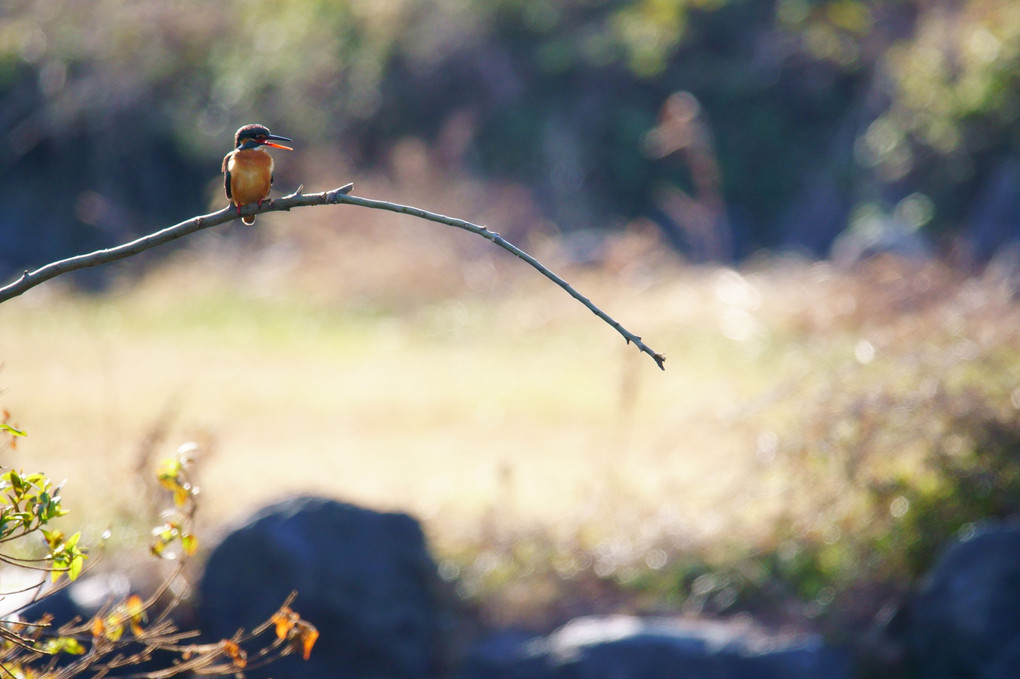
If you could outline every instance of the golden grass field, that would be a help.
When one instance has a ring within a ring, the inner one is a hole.
[[[407,511],[422,520],[440,557],[456,554],[462,545],[535,532],[602,557],[606,574],[631,563],[661,569],[667,556],[651,549],[666,540],[676,553],[716,544],[773,548],[775,518],[801,513],[804,533],[852,527],[833,501],[849,483],[835,472],[790,466],[787,451],[809,449],[799,417],[819,404],[799,399],[835,376],[852,384],[888,385],[903,378],[904,359],[956,335],[981,355],[1007,347],[1020,324],[1012,296],[987,282],[967,307],[967,282],[942,268],[887,262],[856,273],[792,259],[765,262],[742,269],[684,266],[640,228],[609,240],[597,265],[574,266],[556,240],[533,239],[527,246],[617,320],[668,356],[665,373],[574,300],[523,263],[475,237],[396,217],[370,219],[355,235],[304,219],[300,233],[276,214],[252,228],[194,237],[188,247],[143,271],[120,264],[117,282],[103,294],[83,295],[55,281],[4,304],[0,311],[1,404],[28,436],[4,454],[4,464],[68,479],[64,499],[93,535],[111,523],[129,548],[147,527],[138,472],[190,440],[198,443],[203,529],[209,537],[266,502],[294,493],[318,493],[383,510]],[[1002,384],[1017,377],[1010,363]]]
[[[64,496],[100,520],[120,502],[146,436],[154,426],[171,425],[157,455],[171,455],[178,444],[195,438],[210,453],[200,466],[205,516],[233,518],[270,499],[292,492],[319,492],[375,507],[402,510],[461,530],[492,514],[504,521],[568,526],[593,519],[656,516],[666,508],[692,531],[715,526],[731,511],[755,449],[726,421],[764,385],[772,368],[765,331],[753,317],[760,292],[733,270],[685,270],[671,264],[623,274],[584,268],[565,272],[580,290],[670,358],[666,373],[624,341],[611,328],[523,263],[494,251],[470,265],[488,270],[489,290],[449,292],[460,271],[443,271],[428,291],[419,286],[420,271],[409,274],[407,298],[308,300],[294,284],[256,284],[254,270],[238,273],[236,260],[225,264],[184,252],[152,272],[97,297],[68,293],[53,284],[7,303],[2,311],[3,405],[29,434],[7,463],[40,467],[53,477],[71,479]],[[394,269],[415,264],[399,252],[379,255],[376,244],[366,249]],[[257,270],[275,255],[271,251],[250,264]]]

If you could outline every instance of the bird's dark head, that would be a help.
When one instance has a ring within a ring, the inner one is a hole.
[[[293,142],[289,138],[278,135],[271,134],[268,128],[259,124],[248,124],[238,129],[235,135],[235,149],[243,148],[256,148],[260,146],[268,146],[288,150],[294,150],[290,147],[273,142],[280,141]]]

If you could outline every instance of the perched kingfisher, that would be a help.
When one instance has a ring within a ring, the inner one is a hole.
[[[289,138],[272,134],[268,128],[259,124],[248,124],[238,129],[235,135],[235,148],[223,158],[222,168],[226,197],[235,205],[240,215],[242,206],[252,203],[260,204],[268,196],[273,182],[274,163],[265,146],[293,151],[291,147],[273,142],[278,141],[293,142]],[[244,224],[251,225],[255,222],[255,215],[241,217]]]

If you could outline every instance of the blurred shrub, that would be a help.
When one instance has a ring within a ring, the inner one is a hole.
[[[913,265],[878,259],[852,272],[796,275],[776,289],[774,269],[747,284],[760,284],[762,332],[771,337],[770,357],[789,378],[771,377],[768,391],[723,421],[746,442],[749,457],[718,461],[719,468],[745,476],[743,487],[701,514],[684,515],[678,524],[668,506],[652,506],[646,492],[629,495],[617,485],[602,505],[611,509],[590,518],[590,525],[558,526],[565,536],[482,534],[458,558],[459,581],[495,610],[524,610],[526,615],[581,599],[603,612],[625,610],[731,615],[744,611],[777,624],[820,625],[849,637],[871,628],[882,610],[895,608],[949,540],[978,521],[1020,517],[1020,320],[1012,286],[994,275],[970,280],[945,267]],[[519,580],[540,584],[525,599]],[[715,520],[722,524],[701,534],[697,526]],[[657,500],[666,505],[672,498],[668,490]],[[687,491],[686,482],[675,489],[677,496]]]
[[[868,624],[882,603],[903,591],[930,567],[939,550],[960,531],[979,520],[1020,516],[1020,377],[1017,349],[1020,345],[1020,323],[1009,287],[993,276],[983,280],[961,281],[957,274],[937,267],[903,267],[877,262],[854,273],[853,283],[834,285],[830,309],[850,298],[854,310],[841,320],[804,325],[803,343],[821,351],[808,374],[778,386],[765,408],[750,419],[764,424],[778,442],[774,465],[764,467],[757,484],[778,483],[784,499],[775,534],[754,559],[763,559],[768,571],[807,604],[839,616],[858,615]]]
[[[248,652],[252,652],[253,668],[300,650],[306,661],[319,633],[315,628],[289,608],[293,594],[269,620],[251,632],[240,631],[231,638],[205,644],[188,643],[197,633],[178,630],[170,616],[184,595],[170,591],[183,586],[177,581],[187,559],[197,551],[198,543],[191,530],[196,509],[198,488],[191,482],[191,459],[195,444],[182,447],[175,458],[163,462],[158,473],[160,484],[173,493],[173,508],[160,514],[167,522],[153,531],[152,555],[179,563],[147,600],[136,594],[119,596],[108,590],[108,599],[86,615],[69,614],[70,620],[57,620],[53,612],[68,606],[54,601],[67,585],[46,589],[47,579],[57,584],[66,575],[71,582],[83,575],[88,551],[79,545],[81,531],[67,536],[53,524],[67,513],[60,496],[61,486],[55,486],[46,475],[7,469],[0,476],[0,558],[8,581],[27,576],[33,585],[3,591],[2,598],[18,597],[8,602],[0,626],[0,671],[11,677],[75,677],[89,673],[102,677],[113,671],[145,671],[169,678],[194,671],[214,675],[236,675],[248,666]],[[0,455],[15,447],[26,434],[9,423],[10,415],[5,409],[0,427]],[[270,627],[274,627],[276,639],[264,640]],[[85,614],[85,607],[77,607],[76,613]]]

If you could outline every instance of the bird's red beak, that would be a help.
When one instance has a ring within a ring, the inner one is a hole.
[[[263,145],[286,150],[293,150],[293,148],[285,145],[274,143],[269,140],[274,140],[292,142],[292,139],[278,135],[273,135],[271,134],[266,137],[266,140],[261,142]]]

